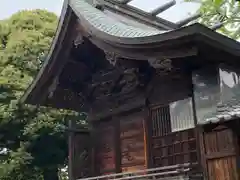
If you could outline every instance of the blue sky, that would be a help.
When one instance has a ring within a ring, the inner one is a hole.
[[[58,15],[60,14],[63,2],[63,0],[0,0],[1,1],[0,14],[0,19],[4,19],[9,17],[10,16],[14,13],[20,10],[29,9],[46,9],[57,14]]]
[[[0,19],[4,19],[7,18],[13,14],[20,10],[29,9],[45,9],[52,12],[56,13],[58,15],[60,14],[63,2],[63,0],[15,0],[13,3],[13,0],[0,0],[1,2],[0,15]],[[195,3],[187,3],[183,1],[185,0],[176,0],[177,4],[173,7],[159,15],[161,17],[169,20],[175,22],[184,18],[195,12],[199,5]],[[146,11],[149,11],[160,5],[169,1],[170,0],[132,0],[131,5],[137,7],[138,7]]]

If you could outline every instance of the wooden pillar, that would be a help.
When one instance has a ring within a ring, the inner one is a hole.
[[[93,124],[91,124],[91,132],[90,136],[91,142],[91,156],[90,160],[91,174],[92,177],[96,175],[96,170],[95,166],[96,162],[96,135],[95,128]]]
[[[115,157],[115,172],[117,173],[121,173],[122,169],[121,164],[121,148],[120,133],[120,119],[115,117],[113,119],[114,130],[115,129],[114,137]]]
[[[205,178],[208,176],[206,176],[207,174],[206,172],[207,170],[205,165],[206,161],[204,159],[205,152],[204,147],[203,132],[201,130],[200,126],[198,126],[198,122],[197,117],[196,107],[194,93],[194,86],[193,83],[191,88],[192,90],[192,102],[193,114],[195,129],[196,146],[197,153],[197,157],[200,168],[199,170],[202,172]]]
[[[69,180],[74,180],[74,172],[73,174],[74,166],[74,132],[70,131],[68,134],[68,143],[69,155],[68,159],[69,158],[68,166]],[[69,123],[69,127],[70,129],[74,127],[73,125],[73,121],[71,120],[69,120],[68,123]]]
[[[207,166],[206,156],[204,142],[204,129],[202,127],[198,126],[197,129],[197,131],[199,135],[199,146],[200,150],[201,164],[204,178],[205,179],[209,178],[208,177]]]
[[[153,163],[152,152],[151,154],[152,150],[152,130],[151,132],[152,123],[150,115],[149,108],[146,106],[144,109],[144,125],[145,137],[144,141],[145,141],[146,160],[146,164],[147,168],[152,168],[154,167]]]

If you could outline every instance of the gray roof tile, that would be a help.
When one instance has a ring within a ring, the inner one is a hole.
[[[238,99],[234,99],[234,98],[230,100],[230,101],[218,104],[217,107],[217,112],[215,112],[212,116],[212,117],[207,118],[203,121],[197,122],[200,124],[216,123],[220,121],[226,121],[231,120],[236,118],[240,118],[240,100]]]
[[[88,3],[84,0],[70,0],[69,4],[73,10],[78,16],[82,16],[83,17],[93,26],[99,30],[104,32],[110,35],[120,37],[126,37],[130,38],[139,37],[150,36],[163,33],[167,31],[162,31],[152,28],[145,29],[132,26],[125,23],[123,23],[105,14],[104,12],[97,9]]]

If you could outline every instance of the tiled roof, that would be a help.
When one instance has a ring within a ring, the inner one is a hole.
[[[198,124],[203,124],[216,123],[221,121],[225,121],[232,120],[238,118],[240,118],[240,100],[238,99],[232,99],[232,100],[227,102],[221,103],[217,105],[217,110],[213,115],[212,113],[212,117],[209,117],[207,118],[203,121],[198,122]]]
[[[161,31],[154,28],[150,28],[146,29],[140,28],[130,25],[127,24],[110,17],[104,13],[104,12],[97,9],[88,3],[84,0],[70,0],[69,4],[78,17],[82,17],[90,23],[93,27],[110,35],[120,37],[127,37],[131,38],[149,36],[160,34],[165,32],[167,31]]]

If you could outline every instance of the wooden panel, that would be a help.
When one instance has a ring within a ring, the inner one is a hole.
[[[91,174],[90,169],[91,171],[91,166],[90,162],[91,158],[90,140],[90,136],[86,134],[75,134],[74,137],[74,142],[73,167],[73,175],[76,179],[80,178],[89,177]]]
[[[150,94],[149,96],[149,100],[150,104],[158,104],[165,105],[175,101],[189,97],[190,93],[191,95],[191,76],[184,74],[180,72],[173,72],[175,73],[164,76],[159,77],[155,77],[152,82],[150,82],[153,87],[153,89]]]
[[[236,163],[236,159],[233,155],[232,157],[227,157],[218,159],[210,160],[208,162],[208,166],[209,180],[236,180],[238,179],[237,172]]]
[[[171,165],[187,163],[191,162],[192,163],[197,162],[197,158],[196,141],[194,131],[194,129],[185,130],[185,131],[170,133],[164,136],[154,137],[153,140],[153,146],[152,150],[153,158],[153,162],[155,167],[167,166]]]
[[[206,155],[209,156],[213,156],[211,155],[227,152],[231,154],[235,151],[234,146],[233,134],[232,133],[230,129],[222,129],[224,130],[215,131],[207,133],[205,133],[205,147]]]
[[[237,158],[236,154],[235,145],[235,138],[233,133],[231,129],[229,129],[226,127],[222,126],[218,126],[218,127],[209,132],[204,132],[204,135],[205,153],[208,175],[209,180],[234,180],[238,179],[236,158]]]
[[[145,155],[145,148],[144,137],[143,118],[138,116],[134,117],[133,115],[131,118],[124,119],[120,121],[120,129],[121,153],[121,157],[122,171],[129,171],[135,169],[137,170],[146,168],[145,167],[146,162]]]
[[[140,166],[136,166],[126,167],[122,168],[122,172],[132,172],[141,170],[145,170],[146,169],[145,166],[139,165]]]
[[[169,106],[161,106],[159,107],[155,107],[150,110],[151,124],[152,134],[151,132],[152,138],[152,142],[151,151],[153,167],[157,167],[168,166],[177,164],[190,163],[197,162],[197,151],[195,134],[193,129],[183,130],[185,131],[173,132],[171,130],[171,124],[170,117]]]
[[[110,172],[115,173],[115,157],[114,138],[114,127],[111,121],[106,121],[108,122],[104,122],[99,125],[98,124],[96,136],[97,137],[96,154],[96,169],[100,175],[101,174],[110,173]]]

